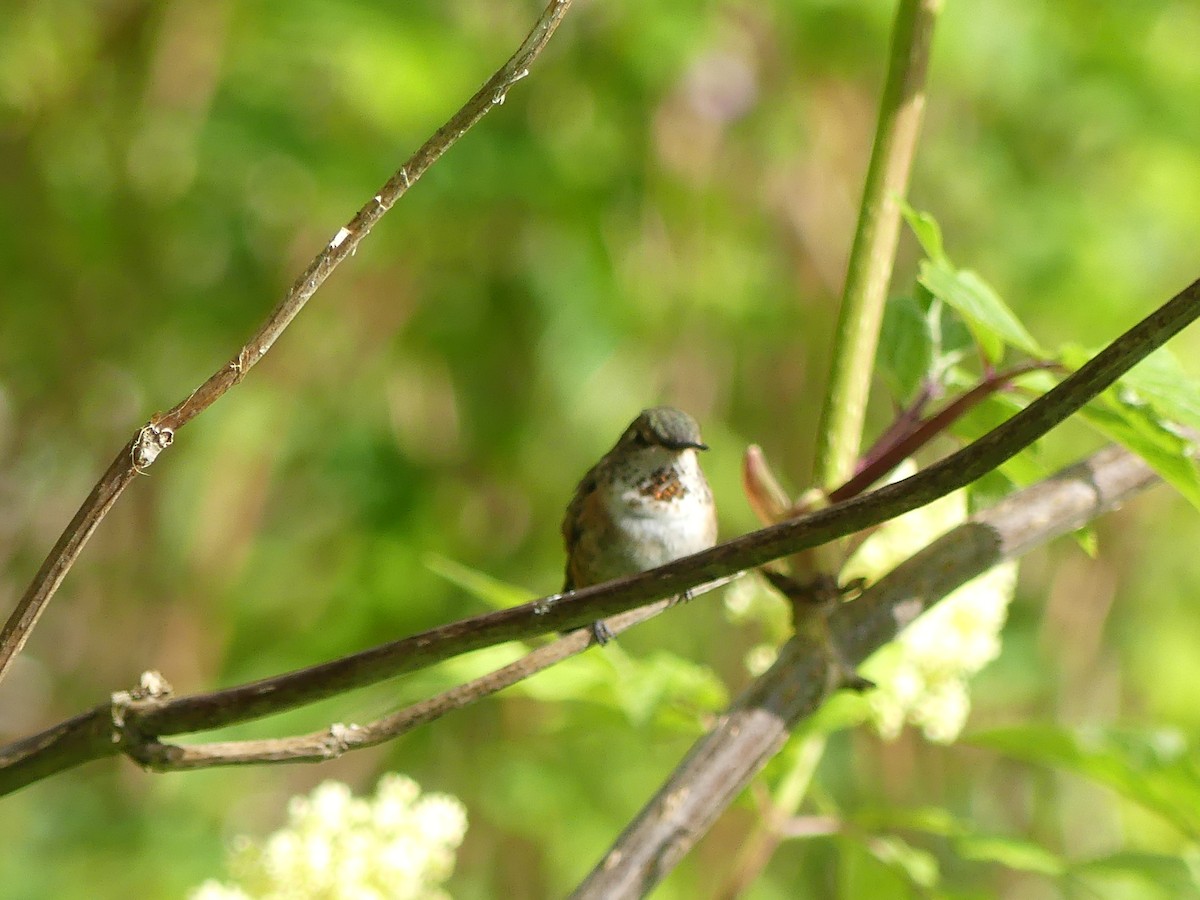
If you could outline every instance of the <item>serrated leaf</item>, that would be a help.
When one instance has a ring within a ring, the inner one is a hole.
[[[976,746],[986,747],[1013,758],[1068,771],[1108,787],[1129,800],[1157,813],[1193,840],[1200,836],[1200,761],[1195,750],[1176,732],[1123,733],[1099,731],[1070,731],[1050,726],[1029,725],[998,729],[969,736],[965,741]]]
[[[1176,357],[1165,348],[1152,353],[1123,376],[1120,383],[1133,389],[1164,416],[1200,430],[1200,381],[1185,372]]]
[[[1164,423],[1148,405],[1136,405],[1128,398],[1121,400],[1119,392],[1108,392],[1087,405],[1079,412],[1083,421],[1110,439],[1119,443],[1143,459],[1152,469],[1195,507],[1200,509],[1200,470],[1189,454],[1193,443]]]
[[[427,568],[454,584],[492,608],[501,609],[519,605],[535,599],[538,595],[526,589],[504,582],[478,570],[432,552],[425,555],[424,561]]]
[[[1117,386],[1135,394],[1143,401],[1150,404],[1163,416],[1200,429],[1200,381],[1187,373],[1167,348],[1161,348],[1145,358],[1119,379]],[[1097,351],[1074,344],[1066,344],[1059,349],[1059,360],[1070,369],[1078,369],[1096,355]]]
[[[968,269],[959,269],[957,281],[972,305],[970,315],[991,326],[1010,345],[1032,357],[1043,357],[1047,355],[1016,315],[993,288],[978,273]]]
[[[993,364],[998,364],[1003,355],[1004,347],[1003,337],[994,329],[980,322],[978,318],[971,314],[971,298],[958,283],[958,272],[950,263],[925,260],[920,264],[918,281],[936,297],[957,312],[969,329],[974,340],[987,360]]]
[[[974,272],[957,269],[947,261],[925,260],[920,265],[919,281],[935,296],[957,311],[965,320],[986,356],[993,363],[998,363],[1003,354],[1003,346],[1007,344],[1032,356],[1041,357],[1047,356],[1017,317],[993,289]]]

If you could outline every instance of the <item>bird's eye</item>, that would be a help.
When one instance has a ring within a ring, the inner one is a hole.
[[[646,433],[640,430],[636,430],[633,435],[632,441],[635,446],[642,447],[650,446],[650,441]]]

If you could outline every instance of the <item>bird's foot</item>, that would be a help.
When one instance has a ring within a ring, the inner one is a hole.
[[[588,626],[596,644],[602,646],[613,640],[615,636],[604,620],[598,620]]]

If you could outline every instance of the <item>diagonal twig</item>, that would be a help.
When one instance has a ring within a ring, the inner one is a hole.
[[[503,103],[509,89],[528,74],[528,68],[542,51],[569,8],[571,0],[551,0],[517,51],[443,126],[436,131],[356,214],[334,236],[297,279],[257,331],[230,360],[187,397],[166,413],[153,416],[121,449],[57,541],[0,632],[0,681],[23,646],[37,621],[89,538],[135,476],[146,470],[173,441],[175,433],[242,380],[251,368],[260,360],[336,267],[354,252],[373,227],[442,154],[493,108]]]
[[[147,768],[162,772],[235,765],[288,762],[320,762],[353,750],[376,746],[515,684],[589,648],[596,641],[590,628],[582,628],[535,649],[512,663],[369,723],[348,725],[336,724],[312,734],[283,738],[181,745],[165,744],[152,739],[141,743],[136,734],[128,733],[122,751]],[[657,615],[676,603],[673,597],[604,620],[609,632],[615,636]],[[722,586],[732,579],[725,579],[688,592],[690,598]]]

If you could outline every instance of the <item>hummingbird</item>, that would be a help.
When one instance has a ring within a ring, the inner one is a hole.
[[[582,477],[569,504],[561,527],[567,553],[564,592],[647,570],[714,546],[717,535],[716,511],[710,487],[699,464],[697,451],[708,450],[695,419],[679,409],[665,406],[642,410],[612,448]],[[598,643],[605,643],[611,636],[602,621],[590,626]]]

